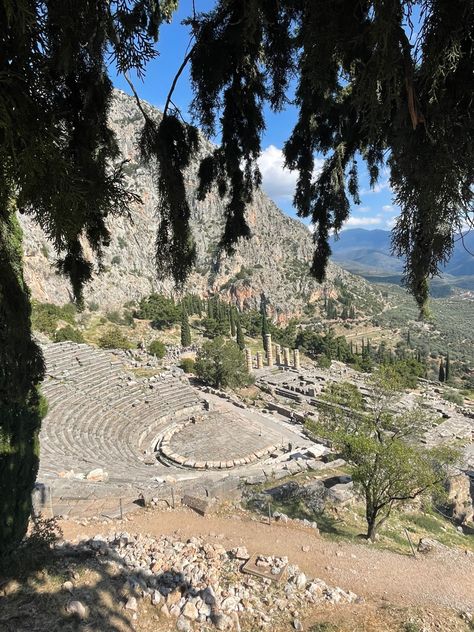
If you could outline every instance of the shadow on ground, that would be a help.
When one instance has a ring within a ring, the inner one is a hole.
[[[164,603],[163,598],[157,607],[150,604],[154,589],[150,587],[150,578],[145,578],[138,569],[135,573],[122,567],[120,557],[113,551],[90,550],[91,541],[87,541],[87,546],[68,544],[53,548],[23,546],[8,562],[4,562],[0,574],[0,631],[5,632],[135,632],[134,611],[124,607],[133,596],[140,603],[148,604],[150,630],[158,630],[158,615],[160,606]],[[198,594],[180,572],[167,572],[155,575],[156,584],[189,594]],[[80,602],[86,611],[77,613],[70,611],[75,607],[73,602]],[[145,591],[149,593],[149,599],[143,599]]]

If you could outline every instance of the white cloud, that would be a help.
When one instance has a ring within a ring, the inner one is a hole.
[[[395,211],[394,210],[394,206],[392,205],[386,205],[382,206],[382,211],[387,213]]]
[[[361,228],[372,226],[379,226],[382,222],[381,216],[362,216],[360,217],[350,217],[345,223],[343,229],[354,228],[358,227]]]
[[[291,201],[293,197],[298,175],[296,171],[291,171],[284,166],[284,158],[282,150],[273,145],[269,145],[266,149],[264,149],[258,160],[258,164],[262,175],[262,187],[267,194],[275,200],[287,201]],[[323,160],[315,160],[315,174],[316,176],[323,164]]]
[[[370,188],[362,188],[360,191],[360,195],[378,194],[385,190],[387,190],[391,191],[390,185],[388,180],[384,180],[386,181],[379,182],[374,185],[374,187]]]

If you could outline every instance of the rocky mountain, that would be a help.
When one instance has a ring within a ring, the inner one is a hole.
[[[216,293],[242,307],[258,307],[263,291],[273,314],[283,320],[291,315],[299,315],[307,304],[313,304],[317,313],[325,295],[336,298],[342,293],[353,295],[353,303],[361,313],[369,314],[380,309],[382,301],[380,293],[364,280],[343,270],[335,264],[329,264],[326,284],[320,285],[308,274],[313,248],[311,233],[302,223],[287,216],[261,191],[257,191],[247,213],[252,239],[240,241],[233,257],[217,258],[217,244],[222,230],[224,204],[215,191],[202,202],[198,202],[195,197],[199,160],[213,147],[202,137],[200,149],[187,173],[187,184],[192,210],[192,225],[198,253],[196,270],[190,277],[187,289],[205,296]],[[117,91],[111,112],[111,125],[116,133],[123,156],[129,160],[126,171],[130,187],[141,196],[142,203],[133,206],[131,219],[114,219],[111,228],[112,239],[104,260],[105,271],[95,276],[85,293],[86,302],[96,302],[103,309],[115,308],[155,291],[173,293],[172,280],[160,282],[156,278],[154,248],[157,220],[155,213],[156,193],[149,170],[140,162],[136,146],[136,139],[143,122],[135,101],[123,92]],[[22,218],[25,235],[26,276],[35,299],[63,304],[71,298],[67,281],[55,272],[53,248],[40,228],[28,219]],[[145,105],[153,116],[159,117],[160,113],[149,105]]]

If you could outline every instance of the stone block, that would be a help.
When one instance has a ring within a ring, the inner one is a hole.
[[[182,499],[182,504],[192,509],[203,516],[209,513],[213,503],[212,499],[208,498],[203,498],[185,494]]]
[[[321,444],[314,444],[306,450],[307,454],[308,454],[314,458],[319,458],[329,452],[329,449],[325,446]]]

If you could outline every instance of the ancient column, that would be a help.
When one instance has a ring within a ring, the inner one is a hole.
[[[263,353],[260,351],[258,351],[257,354],[257,369],[262,369],[263,367]]]
[[[288,347],[284,347],[283,349],[283,353],[284,365],[286,366],[290,366],[290,351]]]
[[[294,357],[294,369],[296,370],[300,370],[300,359],[299,350],[297,349],[295,349],[293,353]]]
[[[247,348],[245,348],[245,356],[247,369],[249,373],[251,373],[253,369],[252,353],[251,349]]]
[[[265,335],[265,344],[267,359],[267,363],[269,367],[273,366],[273,350],[272,345],[271,334],[269,333]]]
[[[275,346],[275,351],[276,363],[277,365],[281,365],[282,364],[281,349],[281,345],[277,344]]]

